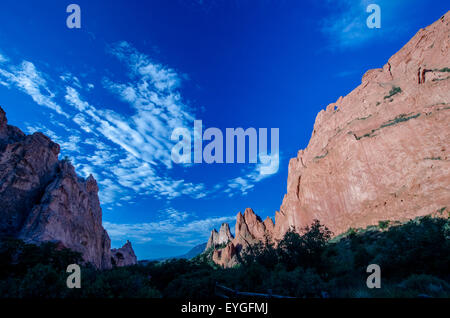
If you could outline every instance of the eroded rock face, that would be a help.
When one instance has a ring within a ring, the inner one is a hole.
[[[260,241],[268,233],[276,243],[291,227],[302,229],[317,219],[337,235],[351,228],[361,228],[377,224],[381,220],[396,220],[401,221],[429,214],[450,205],[450,162],[449,158],[450,140],[450,12],[431,25],[419,31],[399,52],[392,56],[383,68],[366,71],[361,84],[346,96],[329,105],[317,115],[311,139],[306,149],[299,151],[297,157],[290,160],[286,193],[279,211],[275,212],[275,225],[270,219],[263,222],[251,213],[237,214],[236,237],[233,242],[235,249],[239,253],[239,245]],[[220,264],[228,266],[228,262],[224,257],[227,253],[221,252]]]
[[[290,226],[301,228],[312,223],[313,219],[318,219],[337,235],[352,227],[357,228],[376,224],[381,220],[404,220],[431,213],[450,204],[450,163],[449,159],[450,139],[450,53],[450,12],[431,25],[419,31],[399,52],[392,56],[383,68],[368,71],[362,78],[362,84],[346,96],[340,98],[318,114],[311,139],[307,148],[299,152],[296,158],[291,159],[289,166],[287,193],[275,218],[275,236],[280,239]]]
[[[246,247],[254,244],[261,241],[264,242],[266,239],[271,240],[273,228],[273,222],[269,217],[263,222],[259,216],[255,214],[251,208],[247,208],[244,212],[244,214],[239,213],[237,214],[235,230],[236,236],[233,242],[235,246],[240,247]]]
[[[45,241],[53,241],[82,254],[84,260],[91,263],[98,268],[111,268],[110,238],[102,226],[102,212],[98,197],[98,185],[92,176],[85,180],[77,176],[72,165],[68,162],[58,160],[60,146],[39,132],[28,136],[15,127],[7,125],[6,117],[4,112],[0,107],[0,207],[0,234],[17,237],[29,243],[39,243]]]
[[[247,208],[242,215],[241,211],[236,216],[235,232],[236,236],[233,238],[231,235],[225,243],[228,244],[222,248],[217,248],[213,251],[212,258],[215,263],[224,267],[231,267],[238,264],[238,255],[250,246],[259,242],[273,241],[273,235],[274,223],[269,217],[263,222],[258,215],[257,216],[251,208]],[[229,228],[228,224],[224,223],[221,228],[227,228],[229,233]]]
[[[233,240],[233,237],[230,231],[230,228],[228,223],[223,223],[220,228],[218,233],[214,228],[212,231],[210,237],[206,246],[205,251],[211,248],[212,247],[224,244],[226,244],[232,240]]]
[[[121,248],[111,250],[112,258],[111,260],[112,264],[119,267],[124,266],[128,266],[137,264],[137,258],[132,247],[131,242],[127,241]]]
[[[220,249],[216,249],[213,251],[212,260],[217,264],[223,267],[228,267],[226,268],[232,267],[238,264],[238,261],[236,253],[236,248],[232,242],[229,242],[225,247]]]
[[[16,128],[8,125],[3,111],[0,107],[0,181],[0,204],[1,208],[0,233],[14,236],[19,232],[29,212],[36,203],[40,200],[47,185],[54,179],[58,172],[58,162],[59,146],[42,134],[36,133],[28,137]]]

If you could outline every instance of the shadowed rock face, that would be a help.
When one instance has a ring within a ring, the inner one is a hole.
[[[0,107],[0,204],[1,208],[0,233],[14,236],[19,232],[29,212],[32,208],[41,198],[46,187],[57,175],[59,162],[58,163],[59,146],[42,134],[36,133],[28,137],[15,127],[8,126],[4,112]]]
[[[235,245],[231,242],[230,242],[223,248],[214,250],[212,256],[212,260],[217,264],[223,267],[232,267],[238,264],[238,260],[236,254],[236,250]]]
[[[17,128],[7,125],[6,117],[4,112],[0,107],[0,207],[0,234],[17,237],[29,243],[39,243],[43,241],[55,241],[68,248],[81,253],[85,261],[91,263],[98,268],[111,268],[110,238],[102,226],[102,212],[98,197],[98,187],[95,179],[91,176],[86,180],[77,176],[72,165],[68,162],[58,160],[59,146],[41,133],[26,135]]]
[[[128,266],[137,264],[137,258],[132,247],[131,242],[127,241],[121,248],[111,250],[112,258],[111,260],[113,265],[119,266]]]
[[[236,253],[246,244],[261,241],[268,234],[275,242],[283,237],[289,228],[302,229],[317,219],[337,235],[349,229],[376,225],[381,220],[405,220],[432,213],[444,207],[450,207],[450,162],[449,158],[450,140],[450,12],[431,25],[420,30],[399,52],[392,56],[383,68],[370,70],[363,76],[361,85],[346,96],[329,105],[317,115],[312,135],[307,148],[299,151],[297,157],[290,160],[286,193],[279,211],[275,215],[275,225],[270,219],[263,222],[252,213],[237,214],[236,237],[233,241]],[[220,264],[226,266],[232,264],[231,259],[223,259],[227,253],[221,252]]]

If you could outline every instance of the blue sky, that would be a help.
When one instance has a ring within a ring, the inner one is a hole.
[[[220,1],[197,0],[149,1],[5,1],[0,4],[0,104],[6,111],[10,123],[29,133],[42,131],[61,145],[61,157],[70,157],[79,175],[86,177],[92,173],[99,182],[104,225],[112,240],[113,247],[121,246],[127,239],[131,240],[139,259],[178,255],[207,240],[210,230],[230,221],[233,228],[236,213],[250,206],[263,218],[274,215],[285,195],[288,160],[307,146],[317,112],[358,86],[365,70],[380,67],[420,29],[430,24],[448,11],[448,1],[324,1],[226,0]],[[204,127],[231,128],[280,128],[280,165],[277,173],[261,175],[258,164],[203,164],[177,165],[170,160],[172,130],[177,127],[192,128],[194,118],[202,120]],[[382,29],[368,29],[365,23],[368,14],[365,9],[370,2],[381,6]],[[68,29],[66,8],[71,2],[81,6],[81,29]]]

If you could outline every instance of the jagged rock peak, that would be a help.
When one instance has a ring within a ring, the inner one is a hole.
[[[254,243],[256,241],[263,241],[267,237],[272,237],[273,223],[270,217],[263,222],[261,218],[250,208],[246,208],[243,215],[240,211],[237,215],[236,228],[236,237],[237,243],[244,246],[248,244]]]
[[[99,190],[97,182],[91,173],[88,178],[86,180],[86,187],[88,192],[98,193]]]
[[[111,250],[111,261],[114,266],[118,266],[119,267],[124,266],[128,266],[137,264],[137,258],[132,247],[131,242],[127,240],[127,242],[120,248]]]
[[[205,250],[207,250],[212,247],[214,247],[218,245],[226,244],[232,240],[233,240],[233,236],[231,233],[230,228],[228,223],[222,223],[218,233],[214,228],[212,231],[210,237],[206,246]]]

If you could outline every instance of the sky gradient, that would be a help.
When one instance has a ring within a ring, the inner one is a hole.
[[[10,124],[17,126],[27,133],[41,131],[61,145],[61,158],[69,156],[80,176],[94,175],[99,184],[104,226],[110,235],[113,247],[118,247],[130,240],[140,260],[178,255],[207,240],[211,229],[229,221],[233,230],[236,213],[250,207],[263,218],[274,215],[286,191],[288,161],[308,144],[316,114],[360,84],[362,75],[369,69],[381,67],[420,29],[432,23],[449,10],[448,1],[349,1],[291,1],[251,0],[209,1],[205,0],[141,1],[6,1],[0,3],[0,105],[5,109]],[[261,174],[261,164],[198,164],[180,165],[172,162],[170,136],[174,128],[185,127],[192,130],[194,119],[202,120],[204,127],[231,128],[280,128],[280,168],[272,174]],[[66,6],[76,2],[81,8],[81,29],[66,28]],[[377,3],[381,8],[381,29],[369,29],[366,25],[368,3]]]

